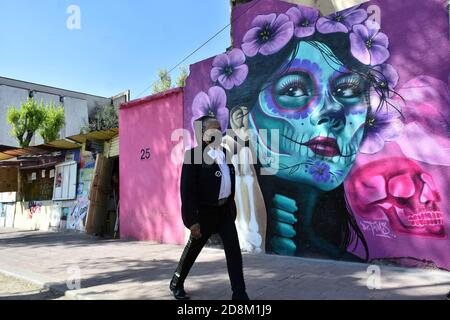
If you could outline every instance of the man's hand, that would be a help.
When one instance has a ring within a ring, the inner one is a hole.
[[[200,228],[200,224],[194,224],[194,225],[190,227],[191,234],[194,239],[200,239],[202,236]]]

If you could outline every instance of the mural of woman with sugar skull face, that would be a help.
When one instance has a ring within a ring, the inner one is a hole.
[[[250,148],[257,159],[258,183],[263,193],[267,217],[266,250],[277,254],[310,256],[315,255],[346,259],[359,259],[346,251],[350,244],[360,241],[367,252],[367,246],[363,235],[353,217],[346,208],[342,183],[350,171],[358,153],[362,148],[372,153],[380,150],[385,142],[395,139],[402,125],[399,108],[389,102],[399,77],[393,67],[385,63],[389,57],[387,37],[375,22],[368,20],[366,11],[356,7],[322,18],[316,9],[294,5],[286,13],[260,15],[255,17],[240,47],[218,56],[213,61],[210,75],[214,85],[207,93],[202,92],[194,99],[193,112],[197,118],[199,111],[212,112],[233,129],[241,140],[248,138]],[[272,174],[260,174],[264,171]]]

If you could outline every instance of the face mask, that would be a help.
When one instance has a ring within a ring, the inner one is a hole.
[[[209,129],[207,130],[206,130],[203,136],[203,140],[205,143],[215,145],[213,146],[220,144],[222,140],[222,132],[221,134],[220,130],[214,129]]]

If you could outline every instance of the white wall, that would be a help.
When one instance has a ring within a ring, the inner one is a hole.
[[[67,137],[80,134],[80,130],[82,126],[86,125],[88,122],[88,106],[86,100],[77,99],[68,97],[64,97],[63,101],[64,105],[66,125],[64,131],[65,137]]]
[[[28,97],[28,90],[20,89],[8,86],[0,85],[0,145],[5,145],[17,147],[19,146],[17,139],[10,136],[11,126],[7,122],[7,110],[9,106],[20,107],[20,105],[26,101]]]
[[[41,92],[34,92],[34,98],[40,103],[42,101],[46,104],[53,102],[55,106],[63,105],[65,113],[65,120],[66,124],[60,133],[60,138],[76,135],[80,134],[81,127],[85,125],[88,121],[88,103],[86,100],[68,97],[64,97],[61,103],[60,100],[60,96]],[[10,136],[11,126],[8,125],[6,120],[7,110],[9,106],[20,107],[27,99],[29,94],[28,90],[13,87],[4,85],[0,85],[0,145],[5,145],[15,147],[19,147],[17,140]],[[36,132],[31,142],[31,146],[43,144],[44,142],[40,135]]]

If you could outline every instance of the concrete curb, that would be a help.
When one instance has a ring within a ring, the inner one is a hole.
[[[61,284],[56,281],[53,281],[46,277],[32,272],[22,270],[15,268],[14,271],[0,267],[0,273],[5,276],[15,278],[19,280],[33,284],[51,292],[56,295],[63,296],[69,299],[74,300],[91,300],[80,296],[72,290],[68,290],[66,286]]]

